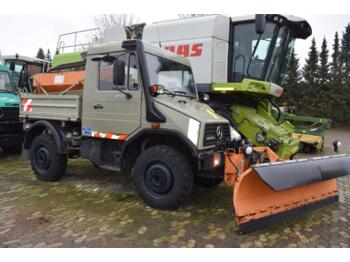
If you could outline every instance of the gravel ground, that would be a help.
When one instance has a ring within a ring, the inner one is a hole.
[[[86,160],[70,160],[67,173],[61,181],[52,183],[39,182],[33,174],[29,163],[21,160],[19,156],[9,156],[0,153],[0,247],[346,247],[350,246],[350,177],[338,178],[338,187],[340,194],[339,202],[287,221],[243,236],[236,233],[236,224],[232,204],[232,189],[223,184],[212,190],[196,189],[190,201],[180,209],[172,212],[154,210],[144,205],[135,194],[130,181],[112,172],[102,171],[95,168]],[[350,128],[338,128],[327,131],[326,144],[330,144],[335,138],[344,142],[343,153],[350,153]],[[326,147],[324,153],[329,154],[332,147]]]

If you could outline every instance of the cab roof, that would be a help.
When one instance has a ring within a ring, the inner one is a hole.
[[[139,41],[143,43],[144,48],[145,52],[161,57],[167,59],[189,66],[191,65],[188,59],[187,59],[172,52],[166,50],[159,47],[154,46],[148,43],[138,40],[127,40],[123,41],[112,41],[107,43],[103,43],[91,45],[87,52],[87,55],[93,55],[105,53],[110,53],[117,52],[126,51],[129,49],[123,48],[123,43],[132,43],[132,41]]]
[[[35,63],[39,63],[41,64],[46,63],[50,63],[50,61],[36,58],[27,56],[19,55],[3,55],[2,58],[2,60],[21,60],[26,62]]]

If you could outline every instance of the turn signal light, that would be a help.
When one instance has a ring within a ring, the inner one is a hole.
[[[212,167],[217,167],[221,166],[222,158],[221,154],[219,153],[217,153],[213,155],[212,158]]]
[[[150,92],[153,96],[154,95],[158,94],[158,86],[156,85],[152,85],[150,88]]]

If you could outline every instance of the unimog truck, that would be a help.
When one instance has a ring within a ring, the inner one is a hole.
[[[19,99],[12,81],[12,76],[11,78],[10,71],[4,66],[0,66],[0,147],[4,153],[15,153],[20,152],[23,136],[22,125],[18,117],[19,113]]]
[[[71,91],[68,87],[64,92],[52,94],[21,94],[20,117],[24,125],[25,134],[23,155],[31,161],[32,168],[38,179],[45,181],[57,181],[66,171],[67,159],[81,157],[89,160],[98,167],[118,171],[126,175],[132,173],[135,189],[142,200],[151,207],[163,209],[172,209],[177,207],[191,194],[194,184],[213,186],[223,181],[223,144],[231,142],[231,129],[228,121],[218,115],[207,105],[199,102],[196,88],[190,64],[187,59],[157,47],[144,43],[139,40],[126,40],[92,45],[84,55],[86,66],[83,89]],[[46,74],[57,85],[64,84],[67,72]]]

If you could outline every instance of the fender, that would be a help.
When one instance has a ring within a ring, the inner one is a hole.
[[[60,154],[64,154],[65,152],[64,134],[61,128],[56,124],[55,123],[43,120],[40,120],[31,125],[29,129],[25,131],[24,146],[23,144],[24,149],[30,149],[30,147],[34,138],[39,135],[46,129],[50,130],[55,141],[58,149],[58,153]]]
[[[124,145],[123,146],[122,150],[121,155],[123,155],[128,146],[132,145],[136,140],[145,135],[155,135],[153,134],[160,135],[171,136],[176,138],[180,140],[189,151],[193,157],[198,157],[199,153],[197,148],[196,147],[186,136],[179,132],[174,130],[162,129],[155,129],[147,128],[149,129],[144,129],[129,139],[126,140]]]

